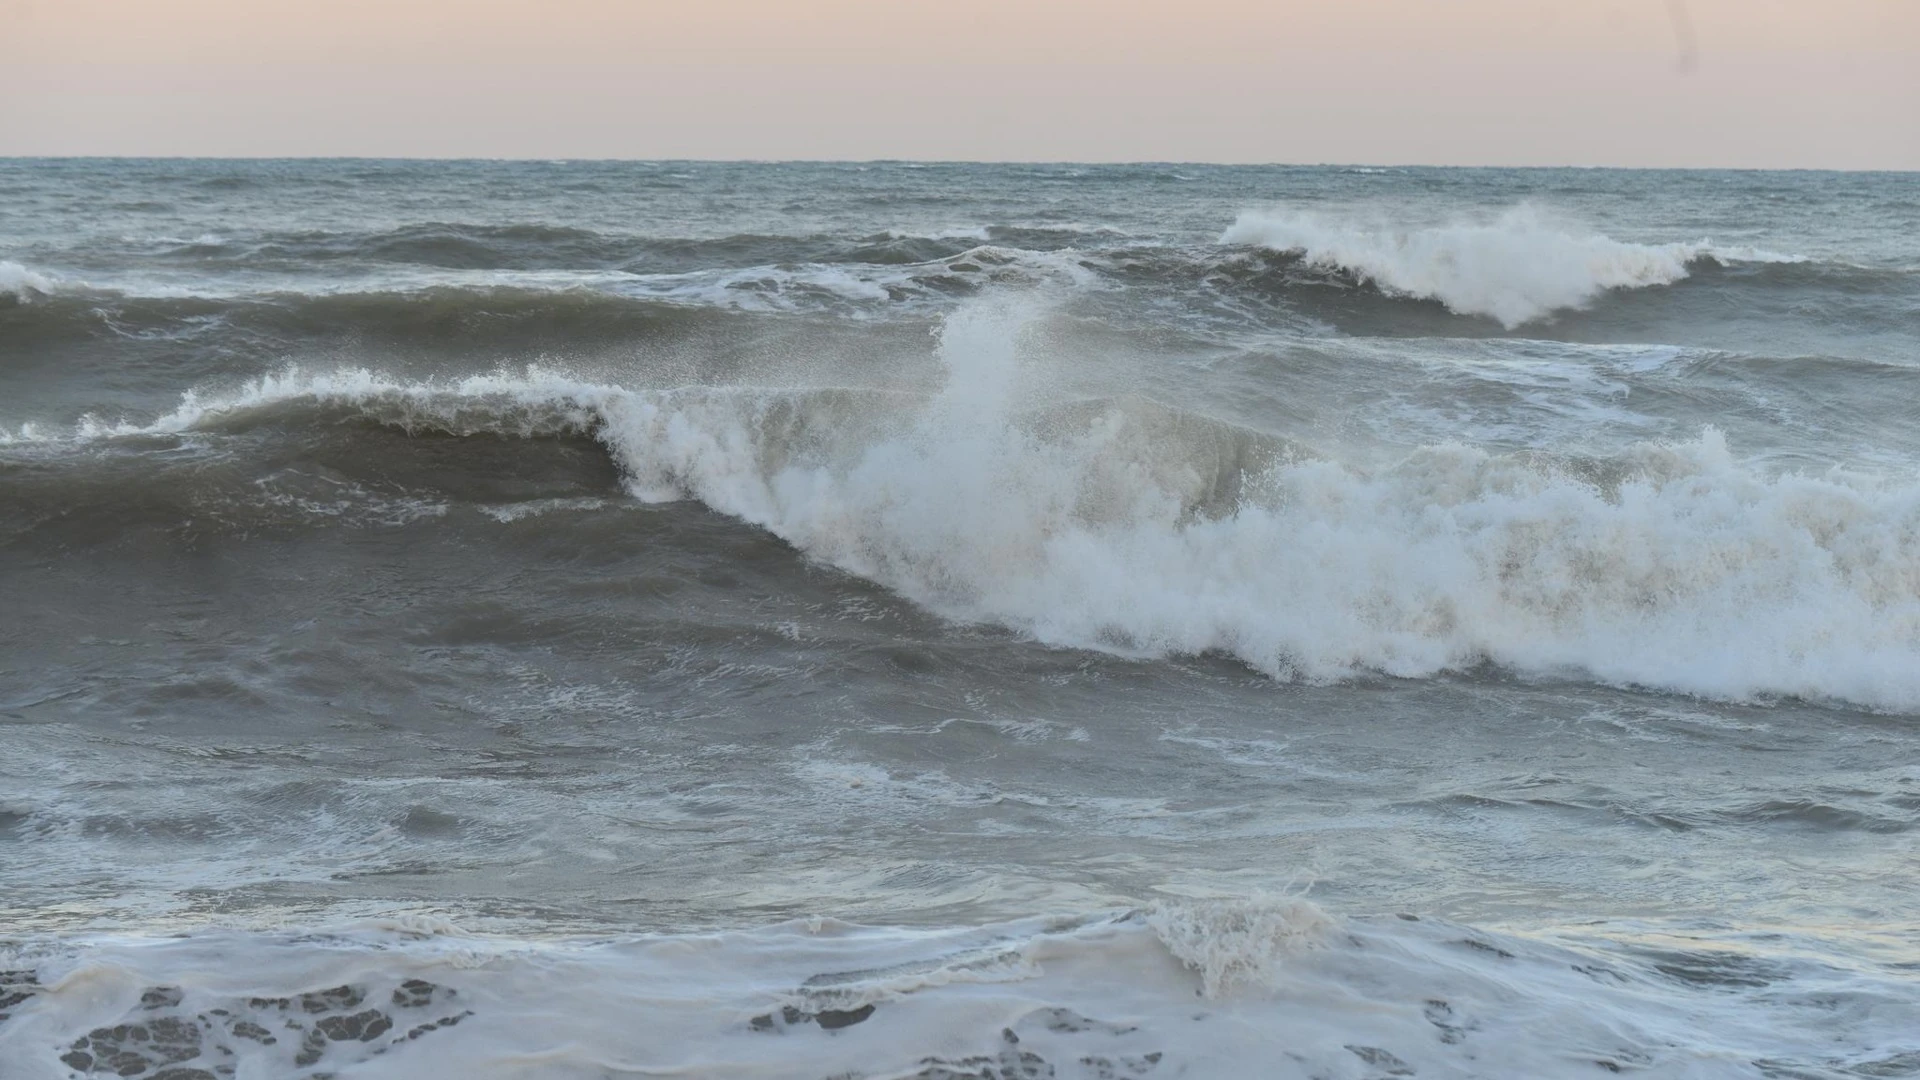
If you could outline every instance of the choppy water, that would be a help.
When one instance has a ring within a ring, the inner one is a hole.
[[[2,161],[0,187],[0,1077],[1241,1077],[1920,1076],[1920,179],[1916,175],[1033,166]]]

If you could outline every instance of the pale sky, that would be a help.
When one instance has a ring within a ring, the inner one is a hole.
[[[1920,0],[985,0],[0,0],[1,155],[121,155],[1070,160],[1920,168]]]

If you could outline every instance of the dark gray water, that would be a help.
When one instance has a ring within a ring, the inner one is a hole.
[[[0,1077],[860,1076],[1539,1076],[1831,1077],[1920,1075],[1920,407],[1920,179],[1912,175],[1296,168],[10,160],[0,163]]]

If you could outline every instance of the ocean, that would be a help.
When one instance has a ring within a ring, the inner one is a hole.
[[[1059,164],[0,160],[0,1076],[6,1080],[728,1077],[954,1080],[1465,1077],[1854,1078],[1920,1075],[1920,174]]]

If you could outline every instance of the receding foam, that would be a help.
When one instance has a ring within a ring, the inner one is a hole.
[[[1302,901],[1230,901],[1163,901],[1148,911],[1091,912],[957,929],[882,929],[818,919],[743,931],[568,941],[488,939],[422,920],[303,933],[208,931],[163,939],[95,938],[54,946],[0,945],[0,1056],[22,1080],[61,1080],[75,1072],[151,1076],[337,1076],[344,1080],[579,1078],[631,1075],[731,1078],[803,1076],[972,1077],[1153,1080],[1160,1077],[1546,1077],[1628,1072],[1709,1080],[1752,1077],[1759,1062],[1801,1076],[1852,1063],[1862,1075],[1894,1075],[1911,1040],[1911,983],[1713,943],[1663,963],[1726,967],[1740,961],[1852,1006],[1808,1010],[1801,995],[1745,979],[1706,992],[1624,949],[1598,953],[1536,938],[1493,934],[1434,919],[1335,918]]]

